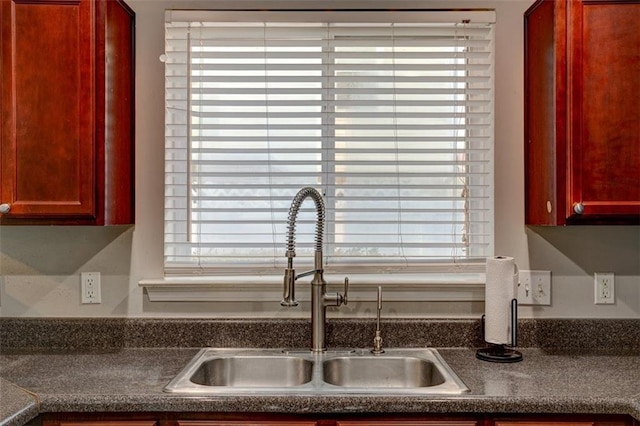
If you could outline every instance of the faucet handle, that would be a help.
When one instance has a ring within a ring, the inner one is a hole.
[[[344,292],[342,296],[342,304],[347,305],[348,301],[348,296],[349,278],[347,277],[345,277],[344,282]]]

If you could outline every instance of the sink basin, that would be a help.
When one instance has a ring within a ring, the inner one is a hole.
[[[324,361],[323,370],[323,377],[324,381],[333,385],[348,387],[406,388],[435,386],[443,384],[445,380],[444,376],[432,361],[414,357],[408,357],[390,356],[386,357],[374,356],[363,356],[361,357],[339,357]]]
[[[196,394],[212,394],[223,393],[233,390],[234,392],[251,391],[262,389],[277,389],[300,386],[309,383],[312,379],[314,360],[299,356],[286,355],[282,350],[222,349],[202,349],[164,389],[165,392],[176,392]]]
[[[203,361],[191,376],[190,379],[193,383],[206,386],[262,387],[296,386],[309,382],[311,378],[313,363],[302,358],[287,356],[221,356],[221,357]]]
[[[258,349],[205,348],[201,350],[165,388],[165,392],[193,395],[287,394],[326,395],[357,394],[390,395],[456,395],[470,391],[434,349],[385,349],[384,354],[374,355],[367,349],[353,349],[337,350],[315,353],[308,350]]]

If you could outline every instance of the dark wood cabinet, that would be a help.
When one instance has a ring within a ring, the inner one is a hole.
[[[77,415],[65,420],[65,415],[56,416],[56,419],[49,416],[42,422],[44,426],[478,426],[483,423],[479,420],[463,420],[447,419],[436,416],[425,417],[421,416],[404,417],[400,415],[390,416],[384,415],[376,416],[372,415],[358,416],[354,419],[348,420],[337,419],[333,416],[311,415],[287,415],[268,413],[258,414],[222,413],[216,414],[211,413],[207,414],[199,414],[200,420],[190,420],[166,418],[146,422],[135,420],[111,420],[107,418],[98,420],[88,420],[84,419],[76,420]],[[376,418],[381,416],[384,420]],[[158,418],[164,417],[157,414]]]
[[[1,104],[0,137],[0,224],[83,224],[88,225],[133,224],[134,217],[134,12],[120,0],[0,0],[0,82]]]
[[[618,0],[538,0],[525,14],[525,223],[532,225],[605,224],[640,224],[640,95],[640,30],[640,1]]]
[[[423,426],[607,426],[631,426],[636,424],[632,417],[620,415],[575,414],[525,414],[497,415],[478,413],[474,415],[455,414],[415,413],[376,414],[372,413],[329,414],[235,413],[150,413],[47,413],[42,416],[42,426],[272,426],[276,425],[291,426]]]

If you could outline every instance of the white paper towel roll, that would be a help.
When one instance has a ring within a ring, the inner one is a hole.
[[[486,266],[485,303],[485,328],[484,333],[486,342],[496,344],[511,344],[511,303],[512,299],[516,298],[516,291],[518,279],[518,269],[513,257],[497,256],[487,259]]]

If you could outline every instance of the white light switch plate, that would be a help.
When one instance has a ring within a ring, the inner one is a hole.
[[[519,279],[517,295],[518,303],[520,305],[551,305],[551,271],[531,270],[519,270]]]

